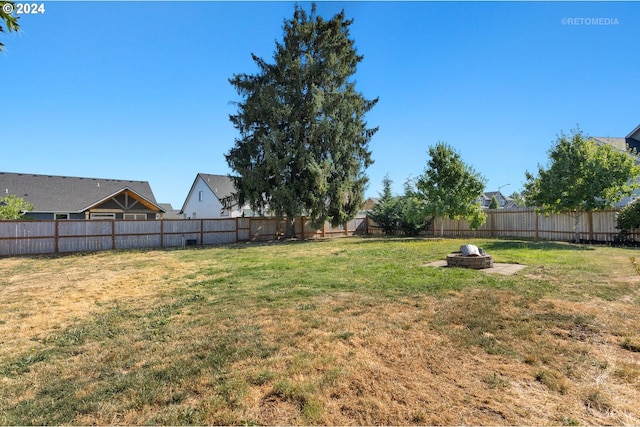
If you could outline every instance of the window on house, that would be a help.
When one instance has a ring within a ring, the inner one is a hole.
[[[193,212],[191,218],[192,219],[196,219],[196,212]]]
[[[58,220],[68,220],[69,218],[69,214],[67,213],[63,214],[55,214],[55,219]]]
[[[203,201],[203,191],[199,191],[198,198],[200,203],[201,202]]]
[[[115,213],[91,213],[90,215],[90,219],[93,220],[98,220],[111,219],[115,220]]]
[[[128,220],[145,220],[147,219],[147,215],[145,214],[130,214],[132,213],[126,214],[126,212],[123,216],[123,219]]]

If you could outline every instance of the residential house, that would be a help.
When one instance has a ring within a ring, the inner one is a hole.
[[[162,218],[165,211],[156,201],[148,181],[141,181],[75,177],[0,172],[0,197],[14,195],[33,205],[33,210],[26,213],[26,217],[39,220],[86,219],[127,219],[142,220]]]
[[[179,209],[174,209],[172,205],[169,203],[159,203],[159,205],[165,212],[162,217],[162,219],[183,219],[183,217]]]
[[[381,198],[374,197],[370,197],[366,199],[364,206],[362,210],[364,212],[368,212],[372,211],[375,206],[380,203],[381,199]]]
[[[486,192],[481,195],[478,201],[482,208],[486,208],[488,209],[492,199],[495,196],[498,202],[498,209],[507,208],[516,208],[518,207],[515,202],[511,197],[505,196],[499,191],[493,191],[491,192]]]
[[[634,150],[635,154],[640,153],[640,125],[639,125],[625,137],[591,137],[598,144],[606,144],[611,145],[617,149],[625,151],[629,149]],[[640,189],[636,189],[631,196],[623,198],[620,202],[616,203],[614,207],[623,207],[640,197]],[[636,164],[640,164],[640,158],[636,157]]]
[[[229,176],[200,173],[198,173],[187,196],[180,212],[185,219],[190,219],[236,217],[243,216],[249,212],[247,207],[241,207],[235,202],[233,197],[236,190],[232,180]]]

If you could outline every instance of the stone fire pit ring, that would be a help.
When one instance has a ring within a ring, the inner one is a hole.
[[[476,269],[481,269],[492,268],[494,264],[492,256],[485,253],[484,250],[480,249],[473,245],[462,245],[460,251],[449,254],[446,258],[447,266],[450,267],[458,267]]]

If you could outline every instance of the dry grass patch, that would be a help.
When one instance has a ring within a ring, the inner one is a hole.
[[[477,241],[503,262],[523,262],[531,267],[511,277],[490,277],[479,271],[423,269],[424,262],[442,257],[461,242],[412,239],[338,239],[333,241],[268,245],[238,245],[200,250],[109,253],[67,257],[0,259],[0,342],[0,424],[88,424],[133,425],[275,424],[391,425],[640,424],[640,368],[637,353],[640,292],[627,250],[529,242]]]
[[[9,351],[13,354],[41,348],[40,341],[49,336],[70,327],[90,314],[104,311],[106,307],[125,305],[131,310],[144,310],[158,298],[173,290],[172,282],[181,278],[188,272],[197,270],[197,266],[178,261],[171,252],[109,252],[85,255],[73,255],[61,257],[44,257],[0,259],[0,271],[4,279],[2,286],[2,313],[0,317],[0,336],[2,340],[0,347],[0,361],[9,356],[4,352]]]

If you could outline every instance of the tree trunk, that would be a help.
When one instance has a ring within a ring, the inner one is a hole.
[[[577,244],[580,243],[579,232],[580,218],[582,214],[577,211],[576,210],[575,217],[575,222],[574,226],[575,232],[574,242]]]
[[[295,227],[295,217],[293,216],[287,216],[286,219],[286,223],[285,238],[296,238]]]

